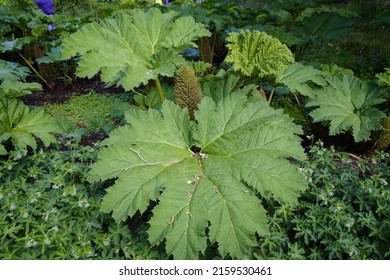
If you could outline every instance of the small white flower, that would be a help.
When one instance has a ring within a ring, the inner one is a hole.
[[[58,189],[62,187],[62,185],[60,184],[53,184],[52,187],[54,189]]]
[[[384,186],[387,186],[388,184],[389,183],[385,180],[387,179],[381,178],[379,179],[380,183]]]
[[[54,227],[49,230],[48,230],[47,234],[48,233],[51,231],[58,232],[59,229],[58,226],[56,226]]]
[[[356,248],[354,247],[352,247],[350,248],[348,253],[350,257],[351,257],[358,254],[358,252]]]
[[[78,203],[78,207],[83,208],[88,208],[90,205],[86,199],[81,199],[83,200],[79,200]]]
[[[334,206],[336,207],[331,207],[331,211],[332,209],[334,213],[340,212],[343,208],[339,205]]]
[[[71,251],[71,255],[76,259],[80,258],[79,257],[79,256],[76,251],[72,248]]]
[[[17,207],[15,203],[14,204],[13,202],[9,208],[10,211],[12,211],[16,209]]]
[[[24,247],[27,248],[36,247],[34,246],[38,245],[38,242],[37,242],[32,238],[30,236]]]
[[[110,244],[110,239],[108,238],[104,240],[103,243],[104,246],[109,246]]]
[[[28,212],[24,212],[22,217],[24,218],[28,218],[29,217],[29,213]]]
[[[46,237],[43,242],[44,242],[45,245],[50,245],[51,243],[51,241]]]
[[[4,196],[1,192],[0,194],[0,199],[1,201],[4,197]]]
[[[89,250],[87,254],[87,257],[91,257],[96,256],[95,252],[93,250]]]
[[[298,171],[303,174],[306,174],[306,169],[304,168],[298,168]]]
[[[353,220],[355,219],[350,218],[352,219],[349,219],[345,225],[349,230],[352,226],[353,226],[355,221]]]

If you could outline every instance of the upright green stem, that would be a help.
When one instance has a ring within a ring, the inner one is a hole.
[[[165,99],[165,98],[161,84],[158,78],[158,76],[155,80],[155,81],[157,88],[160,98],[161,102],[163,103]]]
[[[46,84],[48,83],[39,73],[33,66],[23,55],[19,53],[19,54],[21,57],[28,65],[39,78]]]
[[[273,86],[269,97],[268,99],[268,103],[270,106],[275,92],[275,87]]]
[[[304,106],[301,103],[297,94],[293,94],[295,99],[304,118],[311,129],[312,129],[313,125],[312,121],[310,119],[303,111]]]

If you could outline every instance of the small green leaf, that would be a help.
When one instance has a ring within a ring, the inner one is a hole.
[[[379,82],[380,82],[386,85],[390,86],[390,68],[385,68],[386,72],[382,73],[376,74],[377,79],[378,77]]]

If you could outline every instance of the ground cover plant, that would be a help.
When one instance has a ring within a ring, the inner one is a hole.
[[[296,0],[264,1],[177,1],[164,5],[148,1],[101,1],[87,0],[74,5],[55,0],[56,14],[49,19],[34,4],[27,1],[0,1],[0,31],[2,35],[0,47],[0,259],[382,259],[390,259],[390,231],[389,78],[389,64],[386,39],[375,35],[374,30],[389,31],[384,2],[366,3],[368,9],[361,9],[362,1],[304,1]],[[362,39],[368,33],[372,44]]]

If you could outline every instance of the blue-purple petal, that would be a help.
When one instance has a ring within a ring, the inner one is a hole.
[[[55,10],[54,8],[53,1],[51,0],[35,0],[35,2],[39,7],[42,11],[44,13],[47,15],[51,15],[55,14]]]
[[[55,25],[52,23],[50,23],[47,28],[48,31],[53,31],[51,30],[55,29]]]

